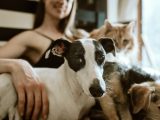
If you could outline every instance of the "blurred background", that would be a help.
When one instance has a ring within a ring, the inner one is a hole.
[[[85,29],[89,32],[94,29],[99,27],[104,24],[104,20],[107,19],[113,23],[128,23],[131,21],[136,21],[136,25],[135,29],[137,38],[140,42],[141,50],[141,54],[140,61],[143,66],[152,67],[160,70],[160,55],[159,51],[160,45],[160,17],[159,10],[160,12],[160,1],[158,0],[102,0],[78,0],[78,6],[76,18],[76,27]],[[2,44],[9,40],[14,35],[25,30],[32,29],[34,21],[34,16],[36,12],[36,8],[39,0],[1,0],[0,7],[0,43]]]

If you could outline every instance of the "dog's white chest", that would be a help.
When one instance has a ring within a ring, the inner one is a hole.
[[[80,119],[83,115],[83,114],[87,112],[93,104],[94,103],[93,99],[86,99],[85,97],[79,98],[83,100],[79,101],[80,100],[76,101],[72,101],[74,100],[66,96],[62,99],[58,99],[56,96],[57,99],[54,99],[54,102],[51,102],[51,106],[50,111],[49,120],[53,120],[54,117],[54,120],[76,120]],[[52,99],[51,97],[50,99]],[[89,103],[91,104],[88,104]],[[52,112],[53,111],[55,112]]]
[[[64,77],[65,72],[64,69],[60,69],[55,71],[47,69],[48,72],[46,73],[45,71],[45,74],[40,74],[44,72],[42,71],[37,71],[40,76],[41,76],[41,80],[43,81],[46,86],[48,93],[50,104],[48,120],[78,120],[79,118],[80,117],[89,110],[92,105],[93,107],[94,102],[95,102],[94,98],[90,97],[85,94],[78,91],[76,92],[71,91],[71,89],[65,77]],[[47,80],[45,79],[47,76]],[[48,76],[49,75],[51,76]]]

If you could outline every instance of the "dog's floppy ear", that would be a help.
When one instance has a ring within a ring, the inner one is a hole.
[[[114,41],[110,38],[104,37],[105,38],[101,38],[98,40],[101,44],[106,52],[107,53],[111,53],[109,52],[113,53],[114,57],[115,55],[115,45]]]
[[[68,50],[70,46],[71,42],[69,42],[69,41],[62,38],[61,39],[57,39],[53,44],[51,52],[55,55],[60,56],[65,56],[65,55]]]
[[[149,88],[148,86],[141,85],[139,84],[135,84],[129,89],[128,94],[130,94],[131,101],[130,99],[130,101],[132,105],[134,115],[135,114],[139,112],[143,109],[146,110],[150,105],[151,99],[151,95],[154,89],[153,88]]]

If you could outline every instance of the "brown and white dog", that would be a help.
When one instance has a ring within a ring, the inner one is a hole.
[[[53,46],[52,53],[59,56],[64,57],[65,60],[63,65],[56,69],[50,68],[35,68],[34,71],[39,75],[41,83],[42,81],[46,87],[48,93],[49,101],[49,111],[48,120],[77,120],[81,119],[84,114],[94,105],[95,101],[95,97],[100,97],[104,94],[106,87],[105,82],[103,78],[103,67],[106,61],[109,61],[110,57],[109,57],[114,50],[114,45],[112,40],[107,38],[101,38],[101,40],[87,39],[77,40],[71,43],[63,39],[56,40]],[[16,108],[17,97],[16,92],[12,84],[11,77],[9,74],[1,74],[0,77],[0,120],[4,119],[8,113],[9,116],[9,120],[21,120]]]
[[[160,82],[158,81],[154,81],[150,82],[145,82],[138,84],[133,84],[129,90],[128,92],[130,96],[131,108],[132,108],[133,118],[135,120],[160,120]]]
[[[100,103],[107,120],[144,120],[156,120],[160,119],[160,115],[156,115],[160,112],[158,108],[159,106],[160,84],[154,80],[158,79],[157,78],[145,72],[140,68],[136,67],[132,67],[124,66],[115,62],[111,63],[107,62],[104,67],[104,78],[107,84],[107,92],[104,97],[99,98]],[[150,99],[151,94],[155,96],[157,96],[155,101],[155,97],[151,98]],[[148,105],[149,105],[148,109],[145,109],[147,104]],[[142,117],[143,116],[143,119],[137,119],[141,116]],[[133,107],[133,112],[129,109]],[[141,111],[142,109],[144,114],[143,114],[139,111]],[[155,115],[156,116],[154,118],[153,115]],[[148,99],[149,100],[151,101],[149,103]],[[144,89],[144,91],[140,91]],[[153,92],[153,90],[155,91],[157,92]],[[148,104],[146,102],[147,100]],[[136,87],[139,86],[141,87]],[[155,119],[150,119],[153,118]]]

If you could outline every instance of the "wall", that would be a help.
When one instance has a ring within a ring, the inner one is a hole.
[[[0,7],[0,41],[8,40],[9,39],[16,34],[27,29],[31,29],[33,26],[34,19],[34,15],[36,10],[37,0],[1,0]]]

